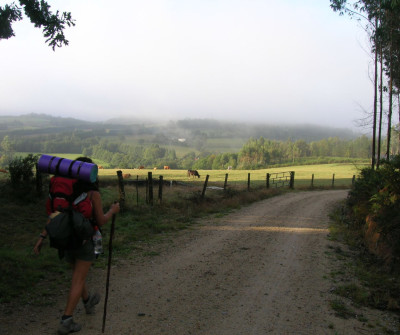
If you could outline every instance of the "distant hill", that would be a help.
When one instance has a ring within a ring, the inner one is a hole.
[[[45,114],[40,114],[33,113],[29,114],[16,116],[0,116],[0,136],[3,134],[23,135],[42,134],[53,133],[77,130],[91,129],[99,127],[101,124],[71,118],[57,117]]]
[[[18,116],[0,116],[0,137],[7,135],[38,135],[70,132],[79,130],[84,131],[92,131],[101,130],[108,134],[127,136],[133,135],[138,136],[142,134],[157,136],[164,139],[194,138],[221,139],[237,138],[244,140],[251,138],[263,137],[267,139],[285,141],[289,139],[293,141],[300,139],[310,142],[335,137],[346,140],[352,139],[362,136],[349,129],[324,127],[315,125],[293,125],[257,124],[233,122],[225,122],[209,119],[187,119],[162,123],[155,121],[126,118],[114,118],[104,122],[90,122],[72,118],[56,117],[49,115],[32,113]]]
[[[147,120],[115,119],[105,122],[90,122],[72,118],[55,117],[43,114],[30,114],[18,116],[0,116],[0,143],[6,135],[16,153],[44,153],[84,155],[91,157],[107,167],[129,168],[141,166],[161,167],[165,165],[180,169],[226,169],[228,165],[237,168],[258,168],[276,164],[291,162],[295,159],[307,159],[311,157],[346,157],[351,159],[368,158],[371,142],[366,136],[361,136],[349,130],[309,125],[281,125],[226,122],[207,119],[189,119],[163,122]]]
[[[232,123],[203,119],[188,119],[175,122],[179,128],[199,132],[205,132],[211,138],[238,137],[247,139],[251,137],[255,138],[262,137],[273,140],[285,141],[289,139],[294,141],[300,139],[310,142],[332,137],[336,137],[347,140],[359,137],[360,135],[348,129],[334,128],[311,125],[289,125],[240,123]]]

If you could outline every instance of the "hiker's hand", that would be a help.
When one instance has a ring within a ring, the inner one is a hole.
[[[38,254],[40,253],[43,242],[43,239],[41,238],[40,237],[34,247],[34,252],[36,255],[40,255]]]
[[[120,205],[117,201],[116,203],[113,203],[110,208],[110,211],[113,213],[111,214],[115,214],[119,213],[120,209]]]

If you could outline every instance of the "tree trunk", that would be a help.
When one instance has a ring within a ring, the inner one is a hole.
[[[382,127],[383,107],[383,58],[382,43],[380,46],[380,85],[379,89],[380,99],[380,108],[379,117],[378,134],[377,155],[377,156],[376,166],[378,170],[380,163],[381,151],[381,147]]]
[[[389,60],[389,77],[390,75],[389,82],[389,106],[388,117],[387,144],[387,148],[386,157],[388,161],[390,158],[390,154],[391,132],[392,111],[393,89],[393,73],[392,69],[393,65],[392,56],[392,51],[393,41],[392,30],[390,33]]]
[[[378,43],[378,38],[376,32],[375,35],[375,58],[374,63],[375,61],[374,72],[374,103],[373,120],[373,124],[372,145],[372,159],[371,166],[373,170],[375,168],[376,156],[376,134],[377,112],[377,93],[378,89],[377,85],[378,81],[377,77],[378,75],[378,49],[377,47]],[[376,18],[376,22],[375,26],[377,29],[378,25],[378,18]]]
[[[400,92],[397,92],[398,103],[398,107],[399,111],[398,112],[399,117],[399,121],[398,138],[398,152],[396,153],[400,154]]]
[[[391,134],[392,108],[393,92],[393,88],[392,71],[390,70],[389,89],[389,106],[388,119],[387,138],[387,148],[386,157],[388,161],[390,157],[390,152]]]

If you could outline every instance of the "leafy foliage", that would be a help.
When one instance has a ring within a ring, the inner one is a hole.
[[[69,44],[68,40],[65,38],[64,31],[66,25],[70,27],[75,25],[70,12],[64,12],[60,14],[57,10],[55,14],[50,11],[50,6],[47,1],[29,0],[19,0],[20,5],[22,6],[26,15],[34,25],[37,28],[43,28],[43,34],[46,39],[46,43],[54,49]],[[15,36],[12,26],[14,22],[22,20],[22,8],[18,7],[14,2],[10,5],[6,4],[4,7],[0,7],[0,39],[6,39]]]
[[[6,4],[3,9],[0,6],[0,39],[7,39],[15,35],[11,25],[13,23],[11,22],[22,20],[22,14],[21,12],[15,4],[16,3],[12,3],[11,5]]]
[[[27,193],[32,189],[35,181],[33,171],[36,164],[38,160],[38,156],[30,154],[23,158],[18,157],[11,161],[9,165],[10,180],[12,185],[15,189],[24,189]]]
[[[1,142],[0,145],[0,166],[6,166],[13,158],[14,153],[12,144],[8,136],[5,136]]]
[[[308,143],[303,140],[292,141],[291,139],[284,142],[271,140],[261,137],[258,139],[250,139],[243,147],[239,153],[236,164],[239,168],[250,169],[264,168],[270,165],[286,163],[288,162],[293,163],[297,162],[300,158],[311,157],[329,157],[368,158],[368,154],[370,146],[370,142],[367,137],[363,136],[361,138],[350,141],[342,140],[338,138],[330,138]]]
[[[399,227],[400,218],[400,156],[397,156],[389,162],[385,161],[380,172],[383,178],[384,187],[381,189],[371,197],[372,211],[376,219],[382,233],[392,240],[396,246],[399,244],[400,238],[400,225]],[[400,253],[400,249],[398,246],[396,251]]]
[[[367,215],[372,215],[378,226],[378,231],[382,233],[387,243],[394,247],[395,256],[400,256],[400,248],[398,247],[400,240],[400,227],[399,223],[400,219],[400,157],[399,155],[388,161],[382,161],[381,169],[375,170],[369,168],[363,169],[359,178],[355,183],[354,187],[349,194],[348,203],[354,219],[359,225],[364,225]]]

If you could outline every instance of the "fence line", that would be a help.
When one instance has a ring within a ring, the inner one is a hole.
[[[166,184],[170,187],[176,185],[200,188],[201,184],[190,182],[189,183],[164,180],[163,176],[159,176],[159,179],[153,179],[152,172],[148,172],[148,175],[146,179],[140,179],[138,174],[135,180],[124,180],[122,176],[122,171],[117,171],[119,189],[120,199],[123,208],[125,201],[125,194],[124,185],[130,185],[135,184],[136,190],[136,204],[139,205],[139,186],[144,186],[146,190],[145,201],[148,204],[153,205],[153,187],[158,185],[158,200],[161,204],[163,196],[163,188]],[[266,176],[265,189],[287,187],[294,190],[295,172],[293,171],[285,171],[287,172],[267,173]],[[221,185],[222,181],[213,181],[214,185],[210,185],[209,175],[207,175],[202,186],[201,196],[202,200],[205,196],[207,190],[220,190],[225,191],[234,188],[233,186],[228,184],[228,174],[227,172],[223,183],[223,187],[215,185]],[[247,190],[250,191],[251,187],[258,188],[263,187],[259,180],[251,180],[251,173],[248,173],[247,180]],[[315,187],[315,177],[313,173],[311,176],[311,188]],[[335,188],[335,174],[332,174],[331,187]],[[351,179],[351,185],[354,185],[355,181],[355,175],[353,175]],[[241,182],[242,190],[246,185],[242,182]]]

